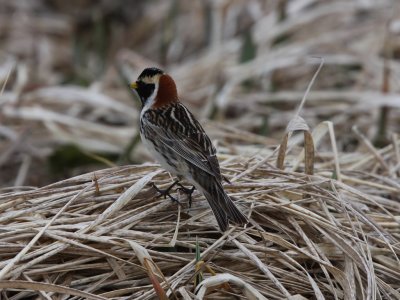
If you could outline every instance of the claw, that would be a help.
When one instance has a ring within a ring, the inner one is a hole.
[[[156,186],[155,183],[152,183],[152,186],[160,195],[157,196],[160,197],[164,196],[164,200],[165,198],[166,200],[167,196],[173,201],[179,203],[177,204],[181,204],[179,200],[178,200],[170,194],[171,189],[180,182],[178,181],[176,181],[166,189],[161,189]]]
[[[177,204],[181,204],[179,200],[178,200],[170,194],[171,189],[178,184],[179,188],[177,189],[187,194],[189,201],[189,208],[191,207],[192,203],[192,195],[195,189],[194,185],[192,188],[187,188],[180,183],[179,180],[175,180],[169,187],[165,189],[161,189],[157,187],[154,183],[152,183],[152,187],[159,193],[158,197],[162,197],[163,196],[165,200],[168,196],[172,201],[179,203]]]
[[[187,194],[189,202],[189,208],[191,208],[192,204],[192,195],[195,190],[195,188],[193,185],[192,188],[187,188],[178,182],[177,185],[179,186],[178,190],[180,190],[186,194]]]

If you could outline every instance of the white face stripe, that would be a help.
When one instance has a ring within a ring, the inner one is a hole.
[[[149,98],[147,99],[145,104],[141,111],[140,117],[141,116],[154,104],[158,91],[159,87],[159,80],[162,74],[157,74],[153,76],[147,76],[139,79],[146,84],[154,84],[155,87],[153,92]]]
[[[157,82],[150,82],[153,83],[155,87],[153,92],[151,96],[147,99],[145,104],[141,111],[140,117],[154,104],[156,96],[157,96],[158,91],[159,87],[159,83],[157,79]]]

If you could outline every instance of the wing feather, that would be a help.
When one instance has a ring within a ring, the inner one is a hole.
[[[185,129],[182,126],[182,122],[173,118],[168,118],[168,122],[176,122],[176,124],[170,124],[167,126],[157,123],[157,118],[152,118],[144,115],[142,120],[144,127],[150,136],[157,138],[157,140],[180,156],[182,158],[206,172],[221,181],[221,174],[215,148],[202,127],[192,115],[187,119],[191,121],[183,124],[190,127]],[[184,110],[184,113],[190,113],[183,105],[181,104],[174,109],[179,109]],[[176,129],[180,129],[177,133]]]

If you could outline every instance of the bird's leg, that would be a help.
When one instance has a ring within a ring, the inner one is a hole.
[[[164,196],[164,198],[165,200],[167,196],[173,201],[178,203],[179,204],[180,204],[179,200],[178,200],[170,194],[171,189],[178,184],[179,184],[179,180],[177,180],[173,182],[168,188],[164,189],[159,189],[153,182],[152,184],[153,188],[160,194],[159,197]]]
[[[189,208],[191,208],[192,202],[192,195],[195,190],[195,188],[193,185],[192,188],[187,188],[180,183],[178,181],[177,184],[179,187],[178,189],[182,191],[187,194],[189,201]]]

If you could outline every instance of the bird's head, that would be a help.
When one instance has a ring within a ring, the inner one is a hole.
[[[178,102],[177,89],[174,80],[167,74],[163,71],[157,68],[153,67],[144,69],[136,81],[130,84],[130,88],[136,91],[140,98],[143,107],[147,106],[148,107],[156,108],[164,106],[174,102]]]

